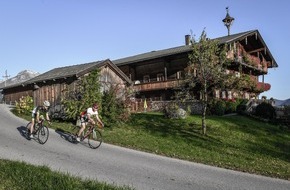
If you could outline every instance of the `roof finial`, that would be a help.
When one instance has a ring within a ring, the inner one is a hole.
[[[229,7],[226,7],[226,11],[227,11],[226,17],[221,21],[223,21],[225,26],[227,27],[228,31],[228,35],[230,35],[230,28],[232,24],[235,19],[229,15]]]

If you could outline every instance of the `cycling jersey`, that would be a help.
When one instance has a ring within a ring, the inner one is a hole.
[[[42,112],[44,114],[48,113],[48,109],[45,109],[44,106],[39,106],[35,107],[32,111],[32,118],[35,118],[37,114],[37,113]]]

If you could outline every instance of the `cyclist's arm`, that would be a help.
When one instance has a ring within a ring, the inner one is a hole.
[[[101,120],[97,114],[96,117],[96,118],[99,123],[103,126],[104,125],[102,121]]]
[[[46,119],[50,125],[50,119],[49,114],[50,113],[46,112]]]

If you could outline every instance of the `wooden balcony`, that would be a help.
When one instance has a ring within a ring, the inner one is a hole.
[[[256,88],[257,86],[257,90],[261,92],[267,91],[270,90],[271,86],[270,84],[266,83],[258,82]]]
[[[164,89],[171,89],[179,86],[180,82],[181,81],[176,79],[172,79],[165,81],[159,81],[152,79],[150,81],[146,82],[138,83],[140,82],[135,83],[134,88],[135,90],[140,92],[141,91],[161,90]]]
[[[262,60],[262,62],[258,57],[250,55],[245,52],[239,55],[234,55],[234,52],[232,50],[227,53],[227,58],[230,60],[241,63],[256,70],[266,73],[267,73],[268,69],[268,64],[269,64],[266,60]]]

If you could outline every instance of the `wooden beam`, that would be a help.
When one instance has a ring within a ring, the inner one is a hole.
[[[262,47],[264,48],[260,48],[252,51],[246,52],[250,54],[253,53],[263,51],[267,48]]]

